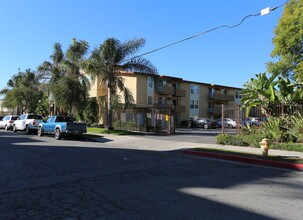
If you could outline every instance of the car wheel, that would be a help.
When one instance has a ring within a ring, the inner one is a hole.
[[[204,124],[204,129],[208,129],[209,125],[208,127],[208,124]]]
[[[5,125],[5,131],[8,131],[8,127],[9,126]]]
[[[13,127],[13,132],[17,132],[16,126],[14,124]]]
[[[58,127],[55,131],[55,138],[58,140],[60,140],[62,135],[61,136],[61,132],[59,128]]]
[[[28,125],[26,127],[26,134],[30,134],[30,129]]]
[[[39,126],[37,133],[39,137],[43,136],[44,133],[42,128],[40,127]]]

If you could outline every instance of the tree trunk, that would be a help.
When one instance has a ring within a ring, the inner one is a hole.
[[[108,95],[107,99],[108,97],[107,110],[107,129],[112,130],[113,128],[113,117],[112,102],[112,88],[110,87],[108,87]]]

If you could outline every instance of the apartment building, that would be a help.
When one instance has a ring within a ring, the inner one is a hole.
[[[137,120],[140,123],[144,122],[144,124],[154,126],[160,126],[166,129],[172,129],[172,127],[180,125],[182,121],[187,121],[190,117],[197,118],[206,117],[216,119],[221,117],[221,112],[222,104],[226,106],[234,106],[240,103],[240,94],[241,88],[229,87],[227,86],[188,81],[176,77],[159,75],[152,75],[134,72],[128,72],[122,71],[116,74],[118,74],[124,78],[126,87],[132,92],[134,99],[134,106],[133,110],[136,114],[136,118],[131,117],[124,114],[122,118],[133,120]],[[106,88],[100,80],[101,79],[96,79],[90,90],[90,96],[95,97],[106,96],[107,94]]]

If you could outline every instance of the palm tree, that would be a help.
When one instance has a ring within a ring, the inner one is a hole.
[[[124,42],[123,43],[118,40],[114,38],[107,39],[93,51],[87,62],[86,61],[85,69],[88,74],[91,75],[93,81],[99,77],[105,84],[107,88],[106,128],[113,129],[113,96],[117,94],[118,89],[124,94],[125,107],[129,107],[133,102],[133,97],[129,89],[125,87],[123,78],[117,74],[121,69],[125,70],[129,70],[136,71],[149,74],[157,74],[156,68],[146,59],[139,56],[134,56],[135,53],[139,51],[140,48],[144,46],[145,40],[141,38],[138,38]]]
[[[65,55],[59,43],[54,43],[54,50],[51,56],[51,62],[47,61],[43,62],[44,63],[37,68],[40,73],[42,78],[48,79],[49,87],[49,96],[54,98],[55,104],[62,110],[60,111],[68,112],[71,114],[76,114],[74,113],[82,114],[88,96],[89,84],[89,80],[85,76],[81,70],[81,62],[83,62],[88,49],[88,43],[85,41],[78,41],[75,39],[73,39],[71,44],[68,48]]]

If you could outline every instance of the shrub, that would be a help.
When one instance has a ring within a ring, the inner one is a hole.
[[[294,136],[297,140],[297,141],[302,142],[303,140],[303,118],[301,117],[291,116],[290,119],[291,119],[290,122],[291,120],[291,125],[289,129],[288,133]]]
[[[223,134],[219,134],[217,137],[216,143],[219,144],[226,145],[243,146],[249,146],[249,143],[245,141],[244,136],[240,135],[235,135]]]

